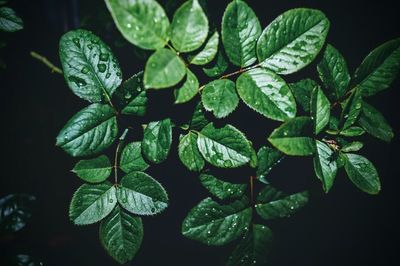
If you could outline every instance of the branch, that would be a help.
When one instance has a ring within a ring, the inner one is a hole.
[[[31,51],[30,54],[32,57],[38,60],[44,64],[51,69],[51,72],[54,73],[62,74],[63,73],[61,69],[56,66],[45,57],[34,51]]]

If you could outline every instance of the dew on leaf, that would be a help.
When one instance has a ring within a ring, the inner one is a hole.
[[[104,73],[106,70],[106,65],[101,63],[97,65],[98,69],[99,72]]]

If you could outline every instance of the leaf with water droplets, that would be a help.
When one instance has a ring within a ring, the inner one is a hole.
[[[257,42],[257,57],[262,66],[271,70],[279,74],[290,74],[300,70],[312,62],[318,54],[323,46],[328,32],[330,23],[322,12],[318,10],[303,8],[298,8],[287,11],[278,17],[265,28]]]
[[[233,64],[241,67],[245,67],[253,64],[256,60],[256,54],[255,50],[256,42],[261,33],[261,25],[254,11],[243,1],[235,0],[228,5],[224,13],[222,21],[222,40],[227,56]]]
[[[187,68],[186,71],[186,79],[183,85],[179,88],[175,89],[174,93],[175,95],[175,104],[178,104],[187,102],[193,98],[194,97],[195,97],[199,90],[199,82],[196,76]]]
[[[129,0],[106,0],[106,3],[109,10],[117,27],[126,40],[143,49],[154,50],[164,47],[168,41],[170,24],[167,16],[161,5],[156,0],[137,0],[133,1]]]
[[[270,143],[274,146],[279,150],[288,155],[299,156],[303,156],[312,155],[315,151],[315,144],[314,140],[310,137],[313,133],[312,131],[313,125],[312,120],[308,117],[296,117],[286,122],[272,132],[268,139]]]
[[[79,161],[71,171],[75,173],[83,180],[90,183],[99,183],[105,181],[110,175],[112,171],[112,167],[110,161],[106,155],[102,155],[98,157],[93,159]]]
[[[314,123],[314,132],[316,135],[320,133],[325,127],[329,122],[330,118],[330,103],[328,99],[323,92],[319,86],[318,86],[314,88],[314,89],[311,96],[310,113]]]
[[[299,82],[289,84],[289,86],[294,96],[296,101],[302,108],[306,113],[310,113],[311,101],[312,93],[315,88],[319,87],[319,86],[314,80],[310,79],[304,79],[300,81],[297,81]]]
[[[213,60],[218,52],[219,36],[218,32],[216,31],[209,39],[208,41],[204,47],[200,52],[195,55],[187,57],[190,64],[199,65],[203,65],[207,64]]]
[[[203,168],[205,164],[204,160],[199,151],[197,145],[197,136],[194,132],[190,132],[184,136],[181,136],[179,143],[178,152],[179,157],[181,161],[189,170],[194,171],[201,171]]]
[[[92,224],[97,222],[105,218],[114,208],[117,202],[116,193],[116,188],[108,182],[103,183],[94,185],[90,184],[85,184],[80,187],[74,194],[70,206],[69,211],[69,215],[70,219],[74,224],[79,225],[83,225]]]
[[[81,156],[89,156],[97,154],[109,147],[114,141],[117,135],[118,131],[115,111],[108,105],[104,105],[95,103],[83,109],[73,116],[62,129],[57,137],[56,145],[60,147],[69,154],[74,157]]]
[[[144,160],[142,156],[141,143],[142,142],[132,142],[125,146],[125,147],[122,152],[121,156],[120,165],[121,170],[125,172],[125,173],[129,173],[135,171],[142,171],[146,170],[149,166]]]
[[[228,168],[233,168],[241,166],[249,162],[252,155],[252,149],[250,144],[242,132],[230,125],[226,125],[221,128],[215,128],[211,122],[199,132],[197,143],[199,150],[202,155],[208,162],[217,167]]]
[[[332,186],[337,173],[337,169],[338,169],[334,154],[334,152],[324,143],[320,141],[316,140],[316,151],[313,162],[314,164],[314,169],[317,176],[321,181],[324,191],[328,193]]]
[[[270,147],[262,146],[257,153],[258,162],[258,166],[256,170],[256,175],[257,179],[264,183],[268,184],[268,182],[266,179],[267,174],[269,173],[273,166],[280,162],[284,157],[284,155],[280,151]]]
[[[226,71],[228,67],[228,63],[222,50],[220,49],[218,52],[216,59],[212,66],[203,68],[204,73],[209,77],[217,77],[221,75]]]
[[[357,141],[352,141],[354,142],[351,142],[347,144],[343,145],[343,147],[341,149],[342,152],[355,152],[360,150],[365,145],[361,142]]]
[[[362,109],[362,103],[363,103],[360,90],[356,88],[356,90],[352,92],[352,93],[345,103],[341,115],[339,126],[343,130],[347,129],[353,125],[357,120],[360,113]]]
[[[80,98],[93,102],[108,102],[114,92],[121,83],[122,79],[121,70],[117,61],[110,48],[98,37],[89,31],[80,29],[71,31],[63,35],[60,41],[59,53],[64,76],[67,83],[71,90]]]
[[[32,204],[36,199],[34,196],[26,194],[10,194],[0,198],[0,234],[3,235],[10,233],[14,233],[19,231],[24,228],[27,223],[30,219],[32,215]]]
[[[116,206],[112,213],[103,220],[100,225],[99,234],[102,245],[113,258],[121,264],[125,264],[126,262],[131,261],[138,251],[141,245],[143,238],[143,227],[141,218],[133,216],[125,212],[118,206]]]
[[[1,31],[10,32],[14,32],[23,29],[24,25],[24,24],[21,18],[16,14],[14,10],[8,7],[1,7],[0,10],[0,29]]]
[[[236,184],[224,181],[221,180],[212,175],[208,174],[201,174],[199,178],[203,186],[212,194],[221,200],[238,198],[242,196],[246,190],[247,185],[245,184]]]
[[[346,153],[344,159],[345,157],[345,169],[348,176],[353,183],[361,190],[369,194],[373,195],[378,194],[381,188],[379,177],[376,169],[372,163],[366,158],[360,155],[348,153]]]
[[[165,119],[160,121],[150,122],[145,129],[143,138],[142,143],[142,151],[145,158],[149,161],[156,164],[163,162],[167,157],[169,153],[172,141],[172,127],[170,119]]]
[[[188,238],[198,241],[211,246],[222,246],[238,238],[246,232],[250,224],[252,216],[252,210],[249,206],[249,201],[245,198],[226,205],[221,205],[214,201],[210,198],[206,198],[191,210],[183,222],[182,227],[182,234]]]
[[[168,207],[168,196],[165,190],[160,183],[147,174],[142,172],[132,172],[123,177],[117,189],[117,198],[120,205],[128,211],[138,215],[153,215],[161,212]]]

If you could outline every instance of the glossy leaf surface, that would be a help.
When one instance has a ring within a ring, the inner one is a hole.
[[[110,161],[106,155],[102,155],[98,157],[93,159],[79,161],[71,171],[75,173],[83,180],[90,183],[99,183],[105,181],[110,175],[112,171],[112,167]]]
[[[221,200],[229,199],[238,198],[243,195],[246,189],[247,184],[236,184],[224,181],[223,181],[212,175],[208,174],[201,174],[199,178],[203,186],[212,194]]]

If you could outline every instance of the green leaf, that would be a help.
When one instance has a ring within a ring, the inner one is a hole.
[[[319,88],[319,86],[314,80],[310,79],[305,79],[298,82],[289,84],[289,85],[297,103],[299,104],[306,113],[310,113],[311,102],[312,92],[313,92],[315,88]]]
[[[394,79],[397,77],[400,71],[400,38],[396,38],[381,45],[372,51],[363,61],[355,73],[354,78],[354,84],[356,84],[363,96],[371,96],[389,87]]]
[[[313,61],[323,46],[328,32],[330,23],[323,13],[318,10],[302,8],[298,8],[287,11],[278,17],[265,28],[257,42],[257,57],[262,66],[271,70],[279,74],[291,74],[303,68]]]
[[[209,39],[204,48],[200,52],[193,56],[188,56],[188,60],[190,64],[199,65],[203,65],[207,64],[212,61],[215,57],[218,51],[219,39],[219,35],[217,31],[209,38]]]
[[[252,154],[251,145],[242,132],[230,125],[226,125],[221,128],[215,128],[211,122],[199,132],[197,143],[199,150],[202,155],[208,162],[217,167],[228,168],[233,168],[241,166],[249,162]]]
[[[239,103],[239,99],[235,90],[235,84],[233,81],[226,79],[221,79],[219,80],[215,80],[205,85],[201,97],[204,108],[208,111],[212,111],[216,118],[223,118],[227,116],[235,110]]]
[[[143,49],[155,50],[164,47],[168,40],[169,28],[169,20],[163,8],[154,0],[106,0],[107,6],[112,16],[117,27],[126,40]]]
[[[105,181],[110,175],[112,171],[112,167],[110,161],[106,155],[102,155],[96,158],[88,160],[82,160],[77,163],[73,169],[72,172],[76,173],[81,179],[87,182],[92,183],[97,183]]]
[[[171,26],[171,41],[174,47],[180,52],[188,52],[193,51],[197,49],[203,44],[207,37],[208,33],[208,20],[201,7],[197,0],[191,0],[186,2],[175,12]]]
[[[358,151],[364,146],[362,142],[356,141],[352,142],[351,142],[343,146],[341,150],[343,152],[354,152]]]
[[[394,136],[393,130],[384,117],[377,109],[365,102],[363,102],[363,106],[362,111],[359,118],[358,123],[363,129],[371,135],[386,142],[390,142]]]
[[[352,126],[348,128],[339,132],[340,135],[350,137],[359,136],[364,134],[365,132],[363,128],[356,126]]]
[[[204,73],[209,77],[217,77],[221,75],[225,72],[228,67],[228,63],[226,58],[221,50],[218,51],[217,57],[213,66],[207,68],[203,68]]]
[[[282,199],[288,196],[284,193],[285,192],[280,191],[273,187],[269,185],[267,185],[261,190],[257,196],[257,203],[266,203]]]
[[[222,246],[238,238],[247,231],[251,221],[252,215],[252,209],[247,205],[249,204],[247,199],[238,200],[228,205],[221,205],[214,201],[210,198],[206,198],[191,210],[183,222],[182,227],[182,234],[188,238],[198,241],[211,246]]]
[[[124,264],[132,260],[140,248],[143,238],[143,227],[141,218],[132,216],[125,212],[117,205],[113,212],[105,219],[101,223],[99,231],[100,240],[104,248],[107,250],[108,254],[121,264]]]
[[[328,193],[332,186],[337,173],[337,168],[338,170],[337,164],[335,160],[334,153],[326,144],[320,141],[316,140],[316,153],[313,161],[314,165],[314,169],[317,176],[321,181],[324,191]]]
[[[83,109],[73,116],[62,129],[57,137],[56,145],[60,147],[69,154],[74,157],[81,156],[89,156],[97,154],[109,147],[114,141],[117,135],[118,131],[115,111],[108,105],[104,105],[95,103]]]
[[[125,146],[125,147],[122,152],[121,156],[120,165],[121,170],[125,172],[125,173],[129,173],[135,171],[142,171],[146,170],[149,166],[144,160],[142,156],[141,143],[142,142],[132,142]]]
[[[352,93],[350,97],[346,102],[343,109],[341,114],[340,125],[342,129],[343,130],[347,129],[353,125],[356,122],[359,115],[362,109],[362,103],[363,103],[360,91],[357,89]]]
[[[0,10],[0,29],[1,31],[10,32],[14,32],[23,29],[24,25],[22,19],[16,14],[14,10],[8,7],[1,7]]]
[[[261,33],[261,25],[254,11],[243,1],[235,0],[228,5],[224,13],[222,21],[222,40],[227,56],[234,65],[244,67],[251,65],[256,61],[256,55],[255,50],[256,42]]]
[[[4,236],[5,235],[11,234],[19,231],[26,226],[32,215],[33,203],[36,199],[34,196],[26,194],[10,194],[0,198],[0,235]]]
[[[257,179],[264,183],[269,183],[266,179],[267,174],[269,173],[273,166],[280,162],[284,156],[281,152],[275,149],[268,147],[264,146],[259,149],[259,150],[257,154],[258,162],[258,166],[256,171]]]
[[[167,157],[169,153],[172,140],[172,127],[170,119],[165,119],[160,121],[150,122],[147,126],[144,132],[144,136],[142,142],[142,148],[143,154],[147,160],[153,163],[157,164],[163,162]]]
[[[79,30],[70,31],[63,35],[60,41],[59,53],[65,79],[69,87],[77,96],[90,102],[107,102],[122,81],[122,74],[117,60],[108,46],[98,37],[89,31],[78,29]]]
[[[211,194],[215,196],[221,200],[238,198],[242,196],[246,190],[247,185],[245,184],[236,184],[224,181],[221,180],[212,175],[208,174],[201,174],[199,178],[202,184]]]
[[[197,147],[197,136],[194,132],[189,132],[189,133],[183,136],[181,134],[178,150],[179,157],[181,161],[189,170],[194,171],[201,171],[203,168],[205,164],[204,160],[199,151]]]
[[[144,88],[142,84],[143,76],[143,70],[128,79],[121,84],[117,89],[114,94],[113,102],[118,106],[121,111],[121,114],[130,115],[140,116],[144,116],[146,112],[148,99]]]
[[[148,60],[146,64],[144,76],[144,84],[146,89],[152,88],[157,89],[167,88],[175,85],[182,80],[186,73],[186,68],[184,62],[174,52],[169,49],[162,48],[153,53]]]
[[[204,128],[209,122],[205,116],[201,102],[199,102],[196,106],[191,119],[189,126],[190,129],[196,130],[200,130]]]
[[[226,266],[245,266],[264,265],[267,261],[268,250],[272,244],[273,236],[272,232],[267,226],[257,224],[253,224],[251,230],[242,239],[232,253],[229,258]]]
[[[179,88],[174,90],[175,98],[175,104],[178,104],[187,102],[193,98],[198,93],[199,89],[199,82],[196,76],[187,68],[186,71],[186,79],[183,85]]]
[[[348,153],[345,156],[345,169],[348,176],[353,183],[361,190],[369,194],[378,194],[381,188],[379,177],[377,171],[374,166],[369,160],[364,157],[360,155]]]
[[[312,155],[315,151],[315,144],[314,140],[310,137],[312,133],[312,120],[308,117],[296,117],[286,122],[272,132],[268,139],[270,143],[274,146],[279,150],[287,155],[300,156]]]
[[[310,108],[311,107],[310,113],[311,111],[311,116],[314,122],[314,132],[316,135],[320,133],[325,127],[329,122],[330,118],[330,103],[329,101],[323,92],[319,87],[315,87],[312,93],[311,102]]]
[[[328,96],[331,100],[336,101],[340,100],[345,94],[349,86],[350,82],[350,76],[346,61],[345,60],[338,50],[331,45],[327,44],[323,57],[321,61],[317,67],[320,78],[328,92]]]
[[[153,215],[161,212],[168,207],[168,196],[165,190],[160,183],[145,173],[141,172],[131,172],[122,178],[120,185],[117,190],[117,198],[120,205],[128,211],[138,215]]]
[[[273,72],[263,69],[257,68],[246,72],[240,75],[236,82],[237,90],[241,98],[250,108],[271,119],[279,121],[283,121],[295,117],[296,113],[296,103],[291,91],[285,81]]]
[[[117,202],[115,185],[114,187],[108,182],[104,183],[98,184],[95,185],[91,184],[85,184],[80,187],[74,194],[70,206],[69,211],[69,215],[70,219],[74,224],[79,225],[83,225],[92,224],[97,222],[105,218],[114,208]]]

